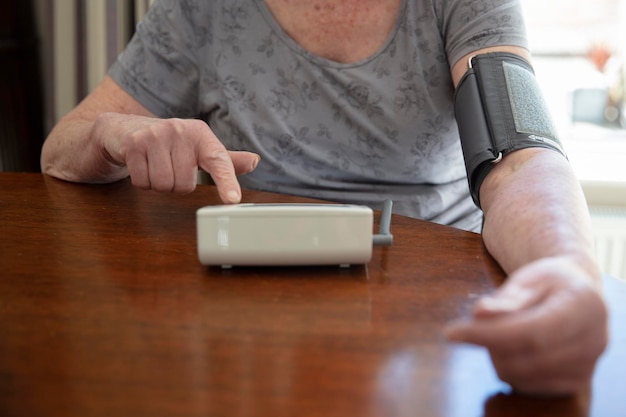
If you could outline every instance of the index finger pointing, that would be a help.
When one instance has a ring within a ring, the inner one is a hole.
[[[198,161],[199,167],[210,174],[217,188],[221,199],[224,203],[235,204],[241,202],[241,189],[236,177],[235,167],[229,153],[219,141],[215,140],[213,141],[203,141],[203,145],[199,148]]]

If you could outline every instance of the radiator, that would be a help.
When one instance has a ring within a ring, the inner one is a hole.
[[[626,207],[591,207],[590,210],[597,254],[600,265],[604,273],[626,281]]]

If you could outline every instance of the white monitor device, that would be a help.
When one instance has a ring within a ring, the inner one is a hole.
[[[372,245],[378,235],[373,235],[373,211],[369,207],[357,205],[337,204],[286,204],[248,204],[209,206],[201,208],[197,211],[197,243],[199,260],[202,264],[226,267],[241,266],[331,265],[335,264],[343,266],[368,263],[372,255]],[[390,244],[391,235],[387,233],[388,242],[379,242],[379,244]]]

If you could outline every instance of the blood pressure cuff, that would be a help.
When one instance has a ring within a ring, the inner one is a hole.
[[[455,110],[471,194],[476,205],[480,207],[479,192],[482,182],[496,163],[509,153],[520,149],[532,147],[550,148],[565,155],[534,75],[532,68],[528,62],[515,54],[497,52],[474,56],[470,61],[470,68],[458,85],[455,95]]]

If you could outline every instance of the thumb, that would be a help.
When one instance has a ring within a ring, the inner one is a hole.
[[[559,284],[557,278],[550,274],[551,271],[546,268],[544,261],[540,261],[533,264],[528,265],[522,268],[510,275],[500,288],[497,289],[494,293],[479,300],[474,307],[474,318],[486,318],[528,309],[541,303]]]
[[[259,155],[255,153],[244,151],[229,151],[230,158],[231,158],[236,175],[243,175],[252,172],[257,166],[261,159]]]
[[[474,305],[471,318],[458,319],[447,325],[444,331],[447,338],[452,341],[467,341],[470,336],[477,332],[477,328],[489,328],[498,319],[531,309],[541,303],[550,293],[550,287],[545,280],[537,280],[534,275],[522,270],[510,275],[502,286],[491,295],[485,296],[477,301]]]
[[[477,301],[474,307],[473,314],[476,319],[494,317],[527,309],[541,302],[547,293],[540,288],[530,288],[517,285],[512,281],[496,292],[492,295],[486,296]]]

